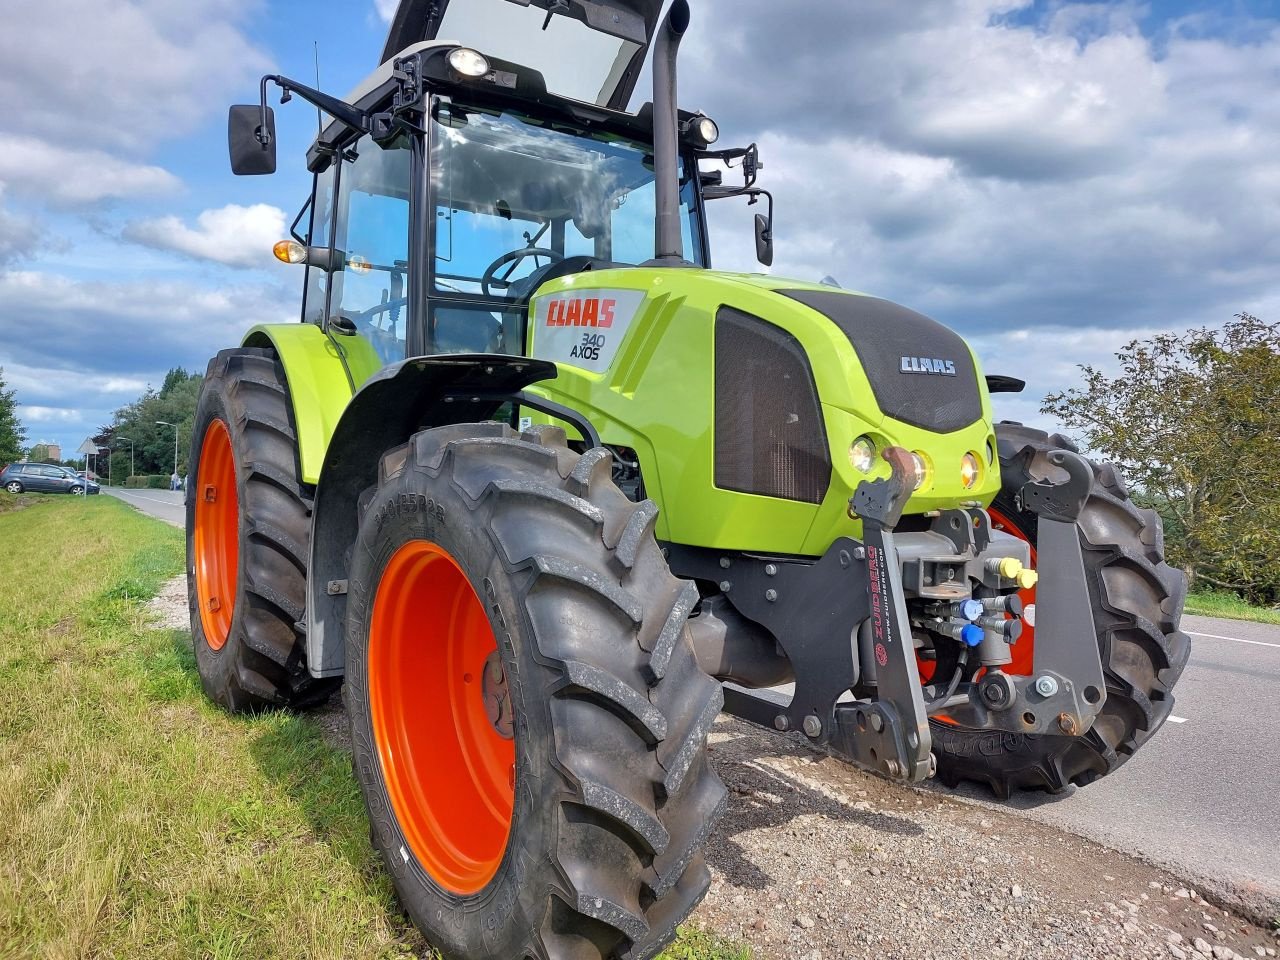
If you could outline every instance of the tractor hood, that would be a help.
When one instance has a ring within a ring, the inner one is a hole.
[[[644,58],[656,30],[663,0],[402,0],[392,20],[381,59],[385,62],[413,43],[438,39],[472,47],[484,54],[541,71],[550,93],[619,110],[625,109],[638,78]]]

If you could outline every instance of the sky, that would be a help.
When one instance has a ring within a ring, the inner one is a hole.
[[[718,120],[722,146],[759,142],[764,167],[760,183],[777,194],[775,274],[809,280],[831,275],[843,286],[896,300],[954,327],[973,343],[987,371],[1026,378],[1025,394],[996,396],[996,415],[1053,428],[1037,411],[1043,394],[1078,384],[1078,364],[1102,364],[1129,338],[1223,322],[1240,311],[1280,320],[1280,0],[1063,3],[1021,0],[693,1],[693,22],[681,55],[681,102]],[[8,0],[0,50],[0,362],[31,442],[53,441],[68,453],[174,365],[196,370],[255,323],[296,321],[303,273],[270,256],[311,188],[302,158],[315,129],[315,113],[299,100],[277,109],[281,170],[273,177],[233,178],[225,155],[226,106],[256,100],[259,75],[275,71],[311,83],[318,49],[322,88],[342,95],[376,66],[395,0],[58,0]],[[716,267],[755,271],[749,208],[739,199],[711,205],[711,240]],[[632,108],[648,97],[643,80]]]

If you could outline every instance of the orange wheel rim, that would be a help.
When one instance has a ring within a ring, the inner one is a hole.
[[[387,563],[376,590],[367,652],[370,711],[374,738],[391,805],[410,850],[440,887],[465,896],[482,890],[496,874],[507,845],[513,813],[515,757],[511,707],[505,672],[485,609],[465,573],[451,555],[433,542],[413,541],[400,547]]]
[[[238,529],[239,511],[234,458],[229,431],[223,419],[214,419],[207,428],[202,442],[195,490],[194,565],[197,598],[203,631],[207,643],[214,650],[220,650],[227,641],[234,611],[238,571],[239,547]]]

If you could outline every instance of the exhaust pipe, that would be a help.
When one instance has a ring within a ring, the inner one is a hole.
[[[677,56],[680,43],[690,21],[690,9],[687,0],[674,0],[660,28],[654,45],[653,66],[653,108],[656,220],[656,260],[667,264],[684,262],[680,217],[677,88]]]

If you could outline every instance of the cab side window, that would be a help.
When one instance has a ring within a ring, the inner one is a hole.
[[[333,234],[334,247],[343,254],[344,268],[331,276],[330,317],[344,317],[354,325],[358,335],[367,340],[384,364],[405,359],[408,334],[409,201],[411,184],[411,152],[406,138],[382,149],[366,137],[354,146],[355,158],[344,161],[338,175],[339,185]]]

